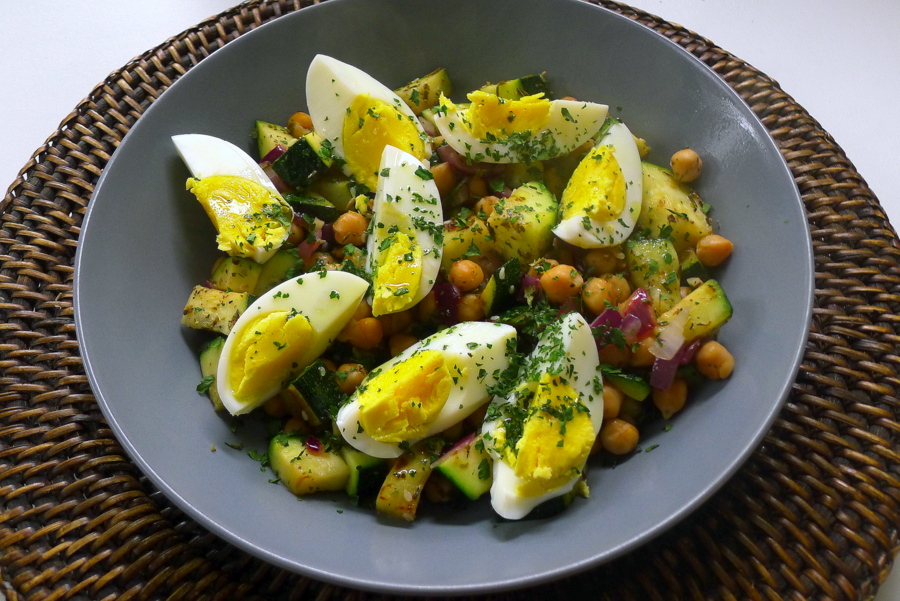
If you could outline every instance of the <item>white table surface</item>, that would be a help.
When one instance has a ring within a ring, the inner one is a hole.
[[[896,174],[896,163],[900,154],[900,49],[895,28],[900,24],[900,3],[889,0],[749,0],[633,0],[630,4],[695,31],[778,81],[783,90],[795,98],[836,140],[875,193],[895,227],[900,223],[900,178]],[[4,116],[3,143],[0,153],[0,193],[13,182],[19,170],[79,101],[110,73],[135,56],[204,19],[230,7],[236,0],[46,0],[6,4],[0,30],[0,114]],[[879,591],[876,601],[900,600],[900,570],[895,570]]]

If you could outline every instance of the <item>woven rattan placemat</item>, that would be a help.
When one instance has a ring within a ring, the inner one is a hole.
[[[900,398],[900,244],[878,202],[835,141],[771,79],[698,35],[642,12],[604,0],[592,0],[663,33],[707,64],[743,97],[767,127],[788,162],[805,204],[815,252],[816,284],[814,316],[804,361],[790,398],[761,447],[713,499],[671,531],[629,555],[585,574],[537,589],[492,597],[499,599],[870,599],[891,565],[900,526]],[[14,600],[97,599],[377,599],[385,598],[325,585],[268,565],[219,540],[174,508],[139,472],[115,440],[92,395],[80,361],[72,310],[73,261],[83,215],[101,171],[126,132],[164,89],[203,58],[252,28],[311,3],[298,1],[249,2],[206,21],[151,50],[110,75],[65,120],[25,166],[0,206],[0,594]]]

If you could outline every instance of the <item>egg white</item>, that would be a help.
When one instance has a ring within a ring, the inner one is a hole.
[[[405,102],[393,91],[360,69],[329,56],[320,54],[312,60],[307,73],[306,94],[308,107],[315,131],[324,139],[330,142],[333,155],[344,158],[343,127],[344,119],[352,102],[357,96],[365,94],[381,101],[395,108],[415,124],[422,139],[426,140],[427,136],[417,117]],[[430,144],[425,143],[426,158],[431,156]]]
[[[608,112],[608,105],[571,100],[552,100],[550,106],[549,119],[545,128],[537,132],[530,132],[534,143],[521,146],[503,137],[496,139],[479,138],[472,134],[467,115],[468,105],[457,105],[444,111],[437,111],[434,122],[447,144],[472,162],[504,163],[529,162],[544,160],[569,153],[586,142],[600,129]],[[546,135],[546,143],[538,144],[537,140],[544,140]]]
[[[368,284],[364,279],[346,272],[336,271],[309,272],[282,283],[256,299],[237,321],[225,341],[216,374],[216,386],[225,407],[233,416],[249,412],[279,392],[284,386],[283,382],[273,381],[265,393],[258,398],[245,402],[236,399],[230,384],[230,376],[234,355],[234,348],[244,327],[258,317],[274,311],[295,311],[308,320],[312,330],[312,339],[304,354],[297,359],[298,369],[308,366],[330,345],[355,312],[368,288]]]
[[[382,244],[395,230],[408,235],[423,251],[423,264],[418,288],[405,308],[411,307],[420,301],[431,291],[440,269],[441,241],[434,238],[435,231],[442,231],[443,212],[437,187],[433,179],[425,179],[418,174],[428,170],[427,166],[410,154],[392,146],[387,146],[382,155],[377,191],[373,203],[372,229],[367,241],[367,271],[374,274],[385,251],[380,250]]]
[[[289,206],[261,167],[249,154],[230,142],[216,137],[203,134],[179,134],[171,137],[176,149],[194,178],[200,180],[213,176],[236,176],[245,178],[261,185],[285,206]],[[290,233],[287,228],[283,238],[279,244],[272,243],[261,246],[250,245],[253,250],[248,257],[261,265],[273,256]]]
[[[263,186],[279,199],[283,198],[264,171],[250,155],[232,143],[216,137],[203,134],[183,134],[171,136],[178,152],[195,179],[202,179],[216,175],[227,175],[244,177]]]
[[[425,437],[434,435],[461,421],[488,400],[488,388],[497,384],[497,377],[508,365],[507,344],[516,339],[516,331],[512,326],[485,322],[466,322],[437,333],[417,343],[370,373],[361,385],[363,386],[379,373],[410,358],[414,354],[428,350],[441,351],[447,364],[466,368],[465,378],[460,378],[453,384],[449,396]],[[336,419],[336,423],[344,439],[356,449],[374,457],[391,458],[400,456],[403,452],[398,443],[387,443],[375,440],[366,432],[361,430],[359,422],[360,410],[359,401],[355,393],[348,403],[341,408]],[[406,441],[412,445],[418,439]]]
[[[588,324],[579,313],[572,312],[564,316],[561,321],[551,324],[527,360],[522,372],[543,373],[569,373],[568,381],[578,394],[583,405],[589,409],[591,422],[596,436],[602,424],[603,410],[602,380],[599,370],[599,360],[596,344]],[[492,506],[498,515],[504,518],[514,520],[523,518],[533,509],[545,501],[568,493],[581,478],[581,474],[575,474],[560,486],[537,496],[523,496],[517,490],[524,480],[516,475],[513,467],[509,465],[491,444],[485,444],[493,459],[493,480],[490,493]],[[500,426],[500,419],[485,422],[482,432],[489,441]],[[493,403],[500,405],[517,403],[514,393],[505,399],[494,399]],[[560,357],[558,351],[560,346],[566,351]]]
[[[622,212],[612,220],[600,221],[591,216],[580,214],[571,216],[561,221],[553,230],[556,236],[569,243],[582,248],[596,248],[616,245],[622,243],[633,231],[641,210],[642,202],[642,186],[643,178],[639,151],[633,135],[624,123],[614,123],[600,140],[595,144],[595,148],[610,146],[619,165],[626,182],[625,202]]]

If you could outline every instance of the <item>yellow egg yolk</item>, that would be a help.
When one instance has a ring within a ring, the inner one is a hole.
[[[420,160],[425,159],[425,146],[416,122],[393,106],[367,95],[358,95],[351,103],[343,122],[342,133],[343,150],[348,169],[357,180],[372,190],[376,189],[381,158],[385,146],[390,145],[410,153]]]
[[[489,134],[496,136],[528,131],[535,133],[545,128],[548,122],[551,103],[540,94],[524,97],[518,100],[504,99],[495,95],[476,90],[468,95],[471,104],[467,111],[467,121],[472,135],[481,139],[487,138]]]
[[[365,384],[357,394],[360,409],[359,422],[362,429],[378,442],[397,443],[426,436],[430,425],[437,417],[447,400],[453,381],[441,351],[427,350],[415,354],[378,374]]]
[[[273,311],[258,317],[243,327],[232,351],[229,381],[234,397],[241,402],[248,403],[257,401],[274,387],[280,386],[304,366],[299,364],[299,360],[307,351],[314,334],[312,327],[306,317],[295,312]]]
[[[537,384],[531,404],[533,410],[525,422],[522,436],[515,445],[515,454],[510,449],[506,454],[506,459],[513,465],[514,473],[522,480],[517,491],[523,496],[531,497],[538,496],[561,486],[581,471],[596,437],[589,412],[579,402],[577,392],[561,376],[544,373]]]
[[[562,218],[567,219],[573,216],[586,215],[600,222],[610,221],[618,217],[624,209],[626,197],[626,185],[625,178],[611,146],[602,146],[593,149],[583,158],[573,173],[561,197]]]
[[[383,250],[375,268],[373,283],[374,292],[372,306],[373,316],[378,316],[403,310],[411,305],[419,288],[423,266],[423,249],[408,235],[400,231],[382,241]]]
[[[218,248],[233,256],[253,258],[258,249],[268,249],[280,247],[290,233],[292,211],[286,203],[259,183],[239,176],[215,175],[198,180],[193,178],[187,179],[187,189],[193,193],[204,208],[218,233],[217,240]]]

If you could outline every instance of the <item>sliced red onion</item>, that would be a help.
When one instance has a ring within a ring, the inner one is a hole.
[[[305,262],[309,262],[312,256],[324,242],[317,238],[313,243],[306,240],[299,243],[298,248],[298,254]]]
[[[643,326],[641,319],[633,313],[628,313],[622,318],[622,322],[620,327],[624,335],[627,344],[632,345],[640,339],[639,335]]]
[[[684,310],[677,313],[670,322],[660,329],[657,335],[656,343],[650,345],[649,351],[658,359],[669,360],[673,358],[681,348],[684,343],[684,335],[683,330],[688,318],[689,310]]]
[[[652,332],[656,324],[651,307],[651,300],[646,290],[638,287],[632,294],[627,303],[624,312],[625,315],[632,315],[640,320],[640,327],[636,334],[636,340],[640,340]]]
[[[271,164],[285,153],[287,149],[287,147],[281,144],[278,144],[263,157],[261,162]]]
[[[667,360],[658,358],[654,360],[649,381],[652,388],[660,390],[668,389],[672,385],[677,371],[680,365],[680,353],[676,353],[675,357]]]
[[[510,187],[505,187],[499,192],[498,196],[505,198],[508,198],[512,196],[513,191]]]
[[[271,164],[263,167],[264,171],[278,192],[283,193],[281,194],[290,192],[292,188],[284,182],[280,176],[272,169]]]
[[[438,136],[439,132],[435,125],[430,121],[420,116],[418,119],[423,129],[429,136],[433,137]]]
[[[622,323],[622,316],[617,309],[606,309],[601,313],[591,322],[590,327],[594,328],[602,326],[618,328]]]
[[[702,344],[702,340],[698,338],[685,346],[679,353],[679,362],[681,366],[686,365],[692,362],[697,352]]]
[[[523,303],[527,302],[528,294],[530,290],[533,299],[539,298],[543,291],[540,285],[540,277],[532,276],[527,274],[523,274],[521,285],[519,289],[517,297],[519,301]]]
[[[436,152],[441,160],[449,164],[453,170],[460,174],[471,175],[476,173],[476,168],[474,164],[469,164],[463,156],[448,145],[445,144],[437,148]]]
[[[317,230],[316,235],[327,244],[331,247],[336,245],[336,241],[334,233],[334,229],[333,224],[327,223],[322,226],[321,230]]]
[[[453,284],[445,282],[445,283],[438,284],[433,287],[437,308],[437,313],[441,322],[447,325],[453,325],[459,322],[458,312],[461,296],[459,289]]]

